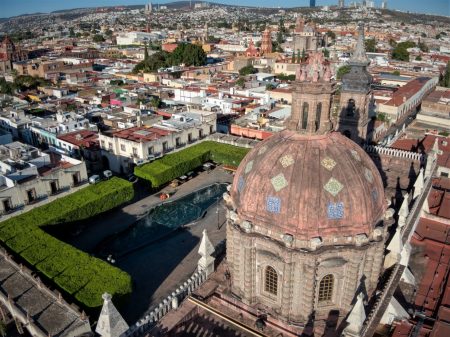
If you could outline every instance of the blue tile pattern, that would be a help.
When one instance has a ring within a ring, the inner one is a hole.
[[[276,197],[268,196],[267,199],[266,204],[266,208],[268,212],[275,213],[280,213],[281,211],[281,203],[280,198]]]
[[[378,191],[375,189],[373,189],[372,193],[372,197],[374,201],[377,201],[378,197]]]
[[[243,189],[245,184],[244,178],[241,175],[238,179],[238,184],[237,188],[239,192],[242,192]]]
[[[339,202],[335,203],[329,202],[327,208],[327,212],[328,218],[333,220],[338,219],[342,219],[344,216],[344,206],[343,202]]]

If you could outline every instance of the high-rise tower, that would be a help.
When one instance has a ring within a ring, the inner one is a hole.
[[[345,3],[344,0],[339,0],[338,7],[340,8],[344,8],[345,7]]]
[[[372,79],[371,75],[367,72],[367,67],[370,63],[365,52],[364,31],[364,25],[360,24],[358,29],[359,33],[357,44],[352,57],[349,62],[351,68],[350,72],[344,75],[342,79],[342,84],[339,108],[339,116],[337,126],[337,130],[341,132],[348,137],[357,143],[361,144],[367,141],[370,134],[370,123],[369,108],[371,103],[372,95],[371,87]]]
[[[312,7],[312,8],[316,6],[316,0],[310,0],[310,7]]]

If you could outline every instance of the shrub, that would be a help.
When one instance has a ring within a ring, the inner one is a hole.
[[[0,223],[0,240],[6,244],[10,249],[19,255],[62,289],[73,296],[87,307],[96,307],[102,304],[101,296],[105,291],[118,295],[123,295],[131,292],[131,278],[128,274],[57,239],[42,230],[39,226],[62,224],[66,222],[86,219],[116,207],[132,199],[134,194],[132,184],[122,179],[114,177],[107,181],[92,185],[72,194]]]
[[[237,166],[247,153],[249,149],[234,146],[210,141],[205,141],[188,148],[165,156],[151,163],[136,167],[134,171],[135,175],[150,182],[152,187],[156,188],[200,166],[208,160],[213,160],[219,163],[232,166]]]

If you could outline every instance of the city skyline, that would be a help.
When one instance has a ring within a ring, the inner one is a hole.
[[[96,7],[126,5],[144,5],[147,1],[137,0],[96,0],[92,1],[86,0],[80,0],[76,1],[70,0],[64,2],[52,0],[43,0],[38,2],[31,0],[23,0],[19,2],[8,0],[0,0],[0,5],[2,9],[1,17],[4,18],[27,14],[40,13],[38,12],[46,13],[59,10],[87,7]],[[450,4],[440,0],[430,0],[426,3],[416,0],[393,0],[388,2],[388,9],[396,9],[404,11],[418,12],[430,14],[436,14],[446,16],[450,16]],[[264,1],[249,0],[245,3],[250,6],[284,7],[286,8],[299,6],[300,7],[309,7],[311,0],[300,0],[302,1],[289,0],[276,2],[264,0]],[[337,5],[339,0],[320,0],[316,2],[316,6],[331,5]],[[219,3],[235,5],[241,5],[243,4],[235,0],[216,1]],[[381,0],[375,0],[375,7],[381,7]],[[154,3],[169,3],[174,1],[161,0],[163,1],[154,1]],[[347,0],[344,5],[348,6],[352,1]]]

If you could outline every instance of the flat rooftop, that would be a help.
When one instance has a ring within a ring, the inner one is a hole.
[[[124,139],[136,142],[144,142],[156,140],[172,133],[174,131],[159,129],[161,128],[149,127],[134,127],[126,129],[112,132],[112,136],[115,137]]]

